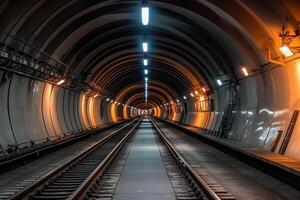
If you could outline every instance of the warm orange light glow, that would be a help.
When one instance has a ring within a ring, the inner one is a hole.
[[[94,94],[94,98],[98,97],[99,95],[100,94],[96,94],[95,96]]]
[[[199,95],[198,91],[196,89],[195,94],[198,95]]]
[[[111,104],[111,109],[110,110],[111,116],[111,120],[114,122],[118,121],[117,120],[117,112],[116,114],[117,111],[116,104]]]
[[[123,104],[123,113],[124,119],[128,119],[129,117],[127,113],[128,106]]]
[[[202,90],[205,94],[206,91],[205,86],[204,88],[203,86]]]
[[[51,84],[45,84],[44,92],[43,97],[43,117],[45,121],[45,125],[48,133],[49,133],[50,136],[55,136],[59,135],[62,131],[59,124],[59,119],[57,113],[57,103],[56,105],[57,99],[56,101],[57,95],[57,88],[55,87]]]
[[[194,97],[194,94],[192,93],[190,93],[191,97]]]
[[[87,100],[85,95],[82,95],[80,99],[81,103],[80,104],[80,112],[82,121],[85,128],[89,128],[90,126],[88,120],[87,111],[86,107],[87,109],[86,103],[87,105]]]
[[[91,123],[92,127],[96,127],[97,125],[97,124],[94,113],[95,109],[95,99],[91,98],[89,98],[88,101],[88,111],[87,109],[88,113],[87,112],[89,120]]]
[[[245,76],[248,76],[249,74],[246,68],[244,67],[243,66],[242,71]]]
[[[285,45],[284,45],[279,48],[279,49],[285,57],[290,57],[294,55],[293,51],[291,50],[289,46]]]

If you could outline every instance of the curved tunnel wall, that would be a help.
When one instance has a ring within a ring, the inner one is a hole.
[[[68,89],[44,82],[30,79],[25,77],[10,74],[0,71],[1,82],[0,87],[1,100],[0,107],[1,112],[0,119],[1,134],[0,135],[0,143],[3,149],[16,148],[21,148],[32,145],[32,143],[37,144],[50,140],[58,139],[67,135],[73,134],[99,127],[111,122],[116,122],[123,119],[130,118],[135,112],[129,113],[125,118],[122,114],[124,107],[104,100]],[[114,109],[110,108],[121,108],[120,114]],[[114,111],[110,114],[108,110]]]
[[[283,132],[276,147],[275,152],[278,152],[288,129],[292,116],[295,111],[300,110],[300,61],[296,59],[287,63],[286,65],[278,66],[265,72],[250,76],[240,80],[238,86],[238,91],[239,104],[231,111],[234,114],[231,128],[227,136],[228,139],[235,140],[247,145],[256,147],[270,151],[273,147],[274,143],[278,136],[278,130]],[[189,97],[186,102],[182,102],[178,105],[183,108],[185,103],[187,108],[186,113],[177,113],[177,115],[182,115],[186,116],[185,118],[175,117],[175,119],[171,113],[175,112],[174,106],[170,106],[156,107],[161,111],[156,113],[156,116],[167,119],[194,126],[205,130],[207,134],[216,135],[220,128],[226,106],[230,101],[228,90],[228,86],[223,86],[214,90],[214,111],[210,112],[201,112],[197,111],[196,102],[200,103],[200,97]],[[300,121],[298,120],[294,128],[292,136],[286,150],[285,155],[300,159],[300,148],[299,144],[300,138]]]
[[[4,114],[0,115],[1,143],[5,147],[9,144],[24,142],[39,138],[50,137],[56,138],[65,133],[91,128],[106,123],[137,116],[141,110],[151,108],[156,116],[194,126],[208,134],[229,139],[270,151],[281,130],[282,135],[274,152],[278,152],[289,127],[293,113],[299,109],[299,53],[291,59],[283,59],[278,49],[282,43],[278,35],[284,25],[292,32],[299,29],[300,9],[298,0],[284,1],[268,1],[260,2],[243,0],[226,2],[217,0],[203,1],[181,1],[155,0],[149,1],[154,18],[146,31],[140,28],[139,15],[140,1],[114,1],[108,0],[100,1],[39,1],[35,0],[19,1],[4,1],[0,6],[1,16],[0,29],[31,44],[68,65],[78,80],[109,92],[109,96],[128,105],[119,105],[115,102],[101,100],[64,88],[42,82],[34,81],[15,75],[11,78],[2,78],[0,106]],[[144,32],[153,44],[150,48],[149,63],[149,108],[144,102],[143,70],[140,65],[142,57],[139,46]],[[297,121],[285,154],[300,160],[300,146],[299,123]],[[273,63],[265,56],[267,49],[271,50],[272,58],[285,62],[280,66]],[[250,76],[246,77],[240,72],[243,65],[247,68]],[[217,78],[224,78],[224,85],[220,87],[215,83]],[[199,92],[203,86],[208,90],[209,94]],[[196,90],[200,93],[191,98],[190,94]],[[182,99],[184,94],[188,100]]]

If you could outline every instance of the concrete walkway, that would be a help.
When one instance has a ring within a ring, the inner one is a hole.
[[[160,154],[155,138],[150,121],[148,119],[144,119],[139,130],[137,132],[135,136],[133,145],[131,149],[127,160],[116,189],[115,198],[113,199],[120,200],[163,200],[170,200],[176,199],[173,189],[169,181],[167,173],[161,158]]]

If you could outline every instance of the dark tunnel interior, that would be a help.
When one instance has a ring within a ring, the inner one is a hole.
[[[140,0],[0,0],[0,152],[5,156],[30,148],[88,131],[142,116],[149,116],[189,127],[214,139],[235,142],[247,147],[277,154],[300,161],[300,124],[297,120],[300,108],[300,25],[300,0],[292,0]]]

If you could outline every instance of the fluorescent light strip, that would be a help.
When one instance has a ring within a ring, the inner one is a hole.
[[[283,54],[285,57],[290,57],[294,55],[293,51],[292,51],[288,45],[284,45],[279,48],[279,49]]]
[[[149,74],[148,73],[148,69],[145,69],[144,72],[145,75]]]
[[[242,71],[245,76],[248,76],[249,74],[246,68],[244,67],[243,66]]]
[[[142,24],[145,26],[149,24],[149,7],[142,7]]]
[[[147,66],[148,65],[148,61],[149,60],[145,59],[143,61],[144,66]]]
[[[61,80],[55,84],[59,85],[63,84],[65,81],[63,78],[62,80]]]
[[[148,43],[147,42],[143,42],[143,46],[142,44],[143,48],[143,52],[148,52]]]

